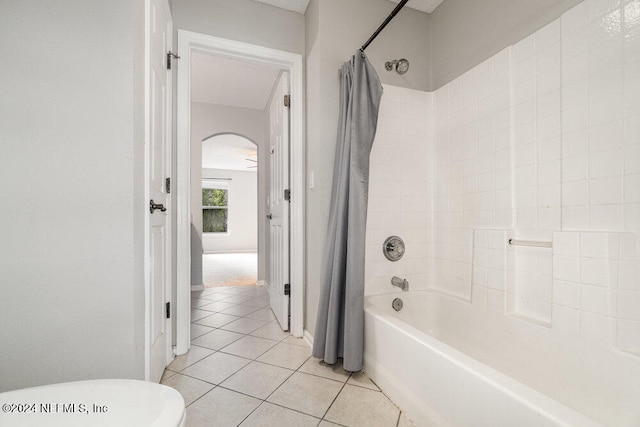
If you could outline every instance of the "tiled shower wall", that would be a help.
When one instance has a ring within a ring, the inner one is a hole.
[[[638,238],[640,231],[640,0],[586,0],[550,24],[520,42],[504,50],[433,93],[423,93],[386,86],[372,157],[366,268],[368,294],[393,290],[389,282],[392,275],[409,276],[412,289],[429,287],[549,327],[580,332],[595,339],[614,339],[620,348],[640,353],[640,286]],[[399,234],[407,243],[407,254],[401,263],[390,263],[382,257],[381,244],[389,234]],[[507,245],[508,238],[552,242],[553,248],[531,248]],[[593,277],[608,278],[592,284]],[[567,239],[579,242],[567,247]]]
[[[426,288],[428,284],[427,277],[427,229],[431,207],[431,199],[427,184],[430,175],[428,146],[429,134],[434,122],[432,94],[425,92],[384,85],[384,93],[380,109],[376,138],[371,152],[365,271],[366,277],[365,294],[381,293],[392,289],[390,281],[395,274],[408,280],[412,289]],[[401,236],[407,247],[406,255],[397,262],[390,262],[383,256],[382,246],[386,238],[393,235]]]

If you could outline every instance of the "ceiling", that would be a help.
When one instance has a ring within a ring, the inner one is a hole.
[[[247,172],[257,172],[257,146],[246,138],[232,134],[224,134],[209,138],[203,141],[202,164],[202,169],[216,169],[235,170]]]
[[[304,14],[310,0],[252,0],[254,1],[267,4],[285,9]],[[444,0],[410,0],[407,4],[408,7],[428,13],[432,13]],[[400,0],[389,0],[395,3],[399,3]]]
[[[191,101],[261,110],[265,109],[276,80],[280,73],[279,69],[272,67],[199,53],[194,53],[192,57],[191,70]]]
[[[303,14],[305,13],[307,7],[310,0],[254,0],[254,1],[267,4],[289,10]]]
[[[191,65],[191,101],[234,107],[261,110],[265,110],[273,89],[282,70],[273,67],[200,53],[193,53]],[[257,172],[257,146],[247,139],[237,135],[227,134],[213,137],[203,141],[202,168],[233,170],[252,172]]]
[[[444,0],[411,0],[407,3],[407,7],[408,7],[428,13],[432,13]],[[389,0],[395,3],[399,3],[400,0]]]

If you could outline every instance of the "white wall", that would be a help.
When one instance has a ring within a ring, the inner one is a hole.
[[[214,169],[202,169],[203,178],[222,178],[223,188],[228,189],[228,231],[224,233],[202,233],[202,249],[204,253],[256,252],[258,248],[258,190],[257,173],[249,171],[222,170]]]
[[[143,220],[145,211],[143,179],[142,100],[144,11],[142,2],[119,0],[101,3],[72,0],[62,2],[4,1],[0,4],[0,51],[6,60],[0,72],[3,94],[0,98],[0,137],[2,144],[0,159],[0,197],[3,201],[0,213],[0,286],[3,292],[0,301],[0,391],[57,382],[98,378],[144,378]]]
[[[248,138],[257,145],[259,166],[258,168],[257,211],[258,218],[262,219],[266,217],[267,171],[268,173],[267,142],[268,122],[266,112],[262,110],[240,108],[193,102],[191,108],[191,207],[193,228],[191,257],[192,261],[191,281],[192,285],[202,285],[202,261],[201,256],[202,248],[198,242],[203,242],[202,231],[201,193],[202,175],[202,140],[214,134],[223,133],[235,133]],[[265,258],[266,254],[265,227],[265,221],[261,219],[258,223],[258,280],[262,280],[265,276]]]
[[[176,30],[181,29],[215,36],[295,53],[304,53],[305,46],[304,37],[304,18],[301,14],[249,0],[172,0],[172,11]]]

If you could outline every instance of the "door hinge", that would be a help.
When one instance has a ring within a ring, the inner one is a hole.
[[[290,95],[284,95],[284,106],[286,107],[290,107],[291,102],[291,98]]]
[[[284,287],[284,295],[290,295],[290,284],[285,284]]]
[[[166,302],[166,319],[170,319],[171,317],[171,311],[170,302]]]
[[[171,179],[172,178],[168,177],[165,179],[166,193],[169,194],[171,193]]]
[[[291,197],[291,193],[290,189],[285,189],[284,192],[284,200],[289,201],[290,201]]]
[[[167,54],[167,69],[170,70],[172,69],[172,59],[180,59],[180,56],[170,51]]]

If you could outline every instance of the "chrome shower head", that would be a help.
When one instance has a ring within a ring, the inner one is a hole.
[[[402,59],[390,61],[385,63],[385,69],[388,71],[392,71],[395,64],[395,66],[396,72],[401,75],[405,74],[408,71],[409,67],[409,61],[406,59],[402,58]]]

